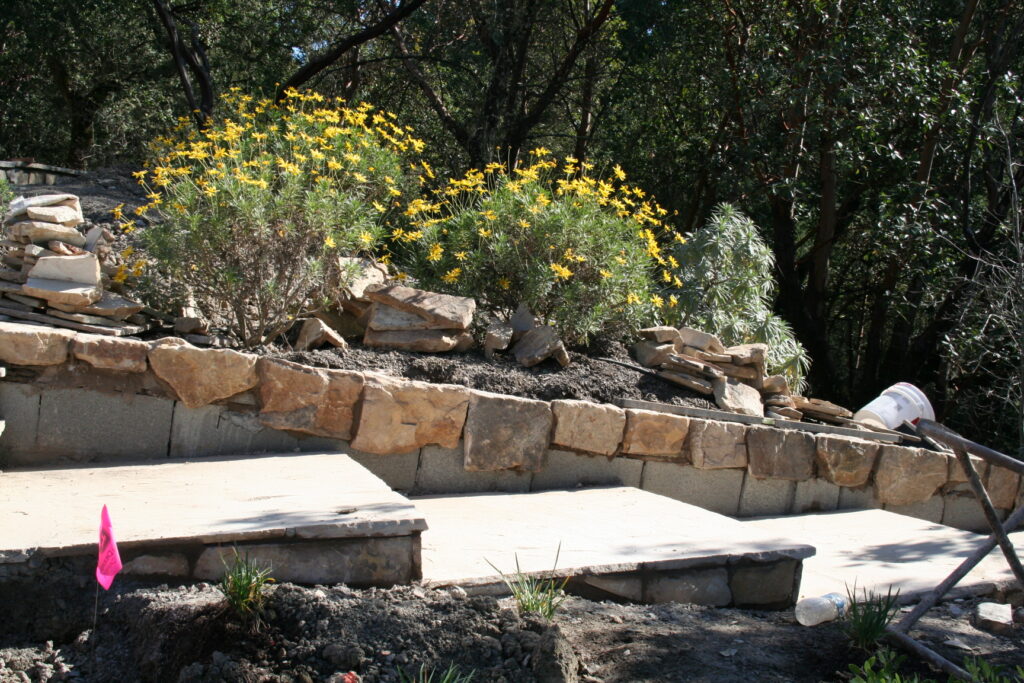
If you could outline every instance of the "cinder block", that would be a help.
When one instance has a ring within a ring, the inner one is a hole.
[[[639,574],[611,574],[607,575],[586,576],[580,577],[580,581],[590,587],[595,588],[604,593],[634,602],[643,602],[643,580]],[[605,596],[597,595],[591,599],[601,599]]]
[[[744,517],[782,515],[790,512],[794,501],[796,482],[782,479],[759,479],[747,473],[745,477],[739,504],[738,517]]]
[[[732,602],[733,598],[729,583],[728,570],[724,567],[697,569],[679,572],[667,572],[655,574],[648,579],[645,589],[644,601],[650,603],[676,602],[712,606],[726,606]]]
[[[644,490],[707,509],[722,514],[733,516],[737,514],[744,475],[744,471],[736,469],[700,470],[690,465],[676,463],[649,461],[644,467],[641,486]]]
[[[941,523],[947,526],[974,532],[989,532],[989,526],[979,503],[971,491],[956,490],[945,494],[945,500]]]
[[[40,403],[40,393],[29,385],[10,382],[0,382],[0,418],[6,422],[5,427],[0,437],[0,466],[34,465]]]
[[[925,501],[908,505],[899,506],[886,504],[883,508],[887,511],[936,523],[940,523],[943,517],[944,505],[944,498],[942,494],[937,494]]]
[[[508,470],[484,471],[467,471],[464,467],[464,458],[463,445],[460,441],[458,448],[450,449],[434,446],[426,446],[421,451],[415,486],[413,492],[417,494],[430,494],[499,491],[508,492],[529,492],[533,473]]]
[[[388,455],[379,455],[367,453],[350,448],[344,451],[354,460],[385,482],[388,486],[397,491],[408,492],[414,490],[419,463],[420,451],[418,450],[407,453]]]
[[[295,438],[286,433],[265,427],[260,424],[255,413],[250,414],[231,411],[219,405],[208,405],[197,408],[189,408],[180,402],[175,402],[171,432],[170,456],[180,458],[294,451],[297,445]]]
[[[798,592],[802,563],[797,560],[781,560],[776,562],[738,565],[733,568],[730,583],[733,599],[733,605],[737,607],[759,607],[780,609],[792,606],[795,602]]]
[[[640,486],[644,461],[626,458],[609,458],[602,456],[588,456],[560,450],[548,450],[543,470],[533,474],[531,490],[538,490],[609,485]]]
[[[840,487],[833,483],[824,479],[811,479],[796,483],[794,502],[792,508],[792,514],[810,512],[831,511],[839,507]]]
[[[81,462],[109,460],[141,460],[168,457],[174,402],[172,400],[141,395],[109,394],[81,389],[56,389],[43,392],[41,396],[37,444],[40,455],[52,463],[68,459]]]
[[[243,545],[238,550],[247,554],[254,563],[270,569],[275,580],[306,584],[328,584],[343,583],[353,586],[389,586],[408,583],[419,578],[418,536],[409,536],[312,541],[297,543],[274,543]],[[211,547],[206,549],[198,559],[194,572],[195,578],[206,580],[219,580],[225,571],[224,562],[233,558],[233,549],[228,547]]]
[[[880,509],[882,505],[875,494],[873,486],[869,485],[855,488],[841,487],[840,490],[838,509]]]

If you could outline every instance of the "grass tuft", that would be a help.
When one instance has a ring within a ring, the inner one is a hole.
[[[894,594],[892,585],[884,596],[864,589],[861,598],[857,598],[856,583],[853,588],[847,587],[849,609],[843,622],[843,629],[854,645],[862,650],[872,650],[885,633],[886,628],[898,609],[899,589]]]
[[[461,673],[456,665],[453,662],[444,672],[428,669],[425,663],[421,665],[417,673],[410,675],[400,668],[397,671],[399,683],[470,683],[473,679],[475,672]]]
[[[217,587],[223,593],[230,608],[249,626],[257,630],[261,624],[266,597],[263,590],[266,585],[275,581],[270,576],[271,569],[260,566],[249,558],[248,554],[241,555],[235,547],[233,560],[230,564],[222,559],[226,571]]]
[[[542,579],[530,576],[522,572],[516,555],[516,570],[514,574],[508,575],[502,572],[488,560],[488,564],[497,571],[512,594],[521,613],[535,613],[550,620],[566,597],[564,589],[571,577],[566,577],[560,581],[553,579]],[[553,569],[557,568],[560,550],[559,544]]]

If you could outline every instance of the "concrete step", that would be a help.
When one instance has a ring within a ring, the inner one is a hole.
[[[856,585],[858,596],[864,589],[883,594],[891,587],[900,591],[901,602],[908,602],[933,589],[985,541],[986,535],[969,532],[882,510],[859,510],[748,520],[741,522],[745,527],[771,535],[789,536],[813,545],[818,553],[804,562],[800,597],[820,595],[832,592],[845,594]],[[986,594],[1015,580],[1002,552],[997,548],[957,585],[958,593]],[[1024,552],[1024,530],[1009,535],[1018,553]]]
[[[416,497],[412,499],[430,527],[423,535],[424,583],[435,586],[460,586],[473,593],[505,593],[500,573],[513,574],[518,570],[537,577],[572,577],[569,589],[589,596],[647,602],[677,601],[720,606],[731,605],[776,608],[792,605],[799,587],[801,563],[814,554],[814,547],[774,533],[765,532],[722,515],[635,488],[617,487],[512,494],[504,493]]]
[[[271,566],[273,577],[283,581],[384,586],[410,582],[420,577],[420,534],[427,524],[413,505],[348,456],[340,453],[206,458],[192,462],[177,460],[136,464],[4,471],[0,476],[0,566],[8,576],[24,576],[29,569],[44,567],[46,558],[95,557],[101,508],[107,504],[126,573],[176,579],[218,579],[223,570],[222,556],[232,557],[232,546]]]

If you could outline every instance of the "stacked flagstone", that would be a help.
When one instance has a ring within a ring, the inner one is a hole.
[[[145,328],[133,324],[144,320],[126,321],[140,312],[143,306],[104,290],[102,274],[112,238],[109,232],[97,225],[84,235],[78,228],[84,221],[78,196],[69,194],[53,194],[17,199],[10,204],[4,224],[6,238],[0,244],[6,248],[0,273],[0,315],[112,335],[137,333]]]
[[[476,305],[474,299],[436,293],[398,285],[378,286],[367,287],[364,294],[372,303],[367,313],[365,334],[362,342],[368,346],[423,352],[466,351],[473,345],[473,338],[469,331]]]
[[[850,411],[827,401],[792,395],[785,376],[766,374],[767,344],[748,344],[726,347],[713,335],[693,329],[662,326],[641,330],[642,341],[633,347],[634,355],[642,365],[659,369],[658,375],[667,380],[702,394],[713,395],[718,406],[723,409],[748,415],[798,421],[806,416],[819,421],[846,424],[853,415]]]

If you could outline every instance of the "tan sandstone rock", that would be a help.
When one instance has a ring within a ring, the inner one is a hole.
[[[622,452],[631,455],[647,455],[682,459],[682,450],[688,431],[690,420],[686,417],[638,409],[626,409],[626,426],[623,438]]]
[[[473,341],[472,335],[467,332],[450,330],[401,330],[383,331],[367,329],[362,342],[368,346],[411,351],[428,352],[465,351],[472,347]]]
[[[0,362],[16,365],[57,365],[67,360],[69,345],[75,335],[73,331],[47,327],[6,322],[0,322]]]
[[[470,394],[467,388],[460,386],[410,381],[369,374],[365,376],[358,426],[351,447],[365,452],[384,455],[408,452],[429,444],[435,444],[445,448],[457,447],[465,423]]]
[[[1011,470],[999,466],[991,465],[985,480],[985,486],[994,507],[1001,509],[1013,509],[1020,482],[1020,476]]]
[[[697,330],[691,328],[683,327],[679,329],[681,344],[693,348],[714,353],[724,353],[725,347],[716,336]]]
[[[881,443],[829,435],[818,435],[815,440],[816,448],[815,454],[819,476],[839,486],[852,487],[860,487],[867,483],[874,465]]]
[[[715,378],[712,382],[714,395],[716,403],[720,408],[741,414],[759,417],[764,417],[764,407],[762,403],[760,391],[730,377],[725,378]]]
[[[795,481],[802,481],[812,478],[815,453],[815,439],[810,433],[764,427],[750,427],[747,431],[747,445],[750,474],[759,479],[781,479]]]
[[[139,340],[101,335],[78,333],[72,345],[72,352],[75,358],[82,360],[97,368],[127,372],[145,372],[147,368],[147,358],[150,344]]]
[[[155,373],[170,386],[185,405],[190,408],[197,408],[245,391],[256,385],[257,379],[256,368],[257,356],[226,349],[200,349],[185,343],[169,343],[162,340],[155,343],[149,350],[149,361]]]
[[[295,345],[296,351],[304,351],[318,348],[326,344],[343,349],[349,348],[342,336],[323,321],[318,318],[311,318],[304,321]]]
[[[37,207],[28,207],[26,212],[27,216],[30,220],[61,224],[68,227],[74,227],[83,221],[83,217],[81,211],[72,206],[64,205],[53,205],[55,206]]]
[[[432,329],[443,329],[466,330],[470,325],[476,305],[475,299],[448,295],[397,285],[368,289],[364,292],[366,297],[375,302],[413,314],[430,323]]]
[[[576,400],[554,400],[551,404],[555,422],[552,443],[557,446],[571,450],[613,456],[618,449],[623,437],[626,421],[626,415],[624,410],[615,406]]]
[[[469,471],[491,471],[509,469],[535,472],[541,470],[548,447],[553,419],[551,408],[547,402],[472,390],[464,433],[464,468]]]
[[[95,254],[87,253],[73,256],[48,256],[39,258],[33,267],[29,270],[28,275],[30,279],[35,278],[73,282],[96,287],[101,284],[99,260]]]
[[[84,247],[86,243],[86,237],[75,228],[47,222],[23,220],[12,224],[8,227],[12,238],[33,243],[47,243],[52,240],[58,240],[79,247]]]
[[[884,445],[880,448],[877,470],[874,477],[876,493],[880,502],[896,506],[909,505],[927,500],[947,481],[948,471],[948,463],[944,454],[922,449]]]
[[[60,304],[79,307],[87,306],[101,299],[102,291],[100,287],[73,282],[29,277],[21,287],[24,294],[47,300],[50,304]]]
[[[655,327],[645,328],[638,331],[641,338],[663,344],[668,343],[673,344],[676,349],[681,348],[682,344],[682,339],[678,329],[670,326],[657,326]]]
[[[263,358],[257,363],[261,409],[259,423],[272,428],[346,440],[351,439],[354,409],[363,389],[364,379],[361,373],[313,368],[283,360]]]
[[[686,448],[695,467],[705,469],[745,468],[749,462],[746,443],[746,428],[743,424],[694,419],[690,419]]]

